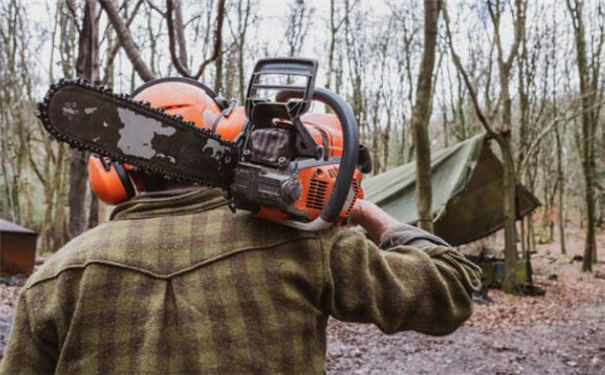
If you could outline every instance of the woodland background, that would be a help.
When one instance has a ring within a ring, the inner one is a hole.
[[[86,182],[85,155],[49,139],[35,116],[37,105],[49,84],[61,78],[82,77],[127,93],[150,78],[180,75],[199,79],[227,97],[243,102],[250,72],[259,57],[302,56],[318,59],[321,67],[316,86],[324,86],[345,97],[355,112],[363,141],[371,149],[375,174],[415,159],[419,166],[419,210],[425,209],[420,225],[431,229],[426,207],[430,207],[430,178],[427,191],[427,154],[486,131],[497,145],[505,167],[508,192],[504,199],[512,203],[515,182],[521,182],[544,203],[533,215],[515,224],[514,205],[508,204],[509,219],[505,233],[507,268],[536,248],[536,243],[548,243],[557,238],[562,254],[566,252],[566,232],[570,223],[581,228],[584,240],[583,270],[591,270],[596,260],[596,234],[605,222],[605,117],[601,112],[605,100],[605,4],[598,0],[492,0],[447,2],[406,0],[238,0],[1,0],[0,13],[0,217],[39,231],[39,252],[55,251],[71,238],[107,219],[108,208],[91,195]]]

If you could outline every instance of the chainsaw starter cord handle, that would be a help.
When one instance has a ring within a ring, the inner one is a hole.
[[[289,222],[288,224],[304,230],[319,230],[327,228],[336,221],[347,200],[358,161],[359,141],[359,132],[355,117],[349,105],[338,95],[326,89],[316,87],[313,94],[313,100],[321,102],[331,108],[337,116],[341,125],[343,136],[343,150],[339,166],[338,174],[330,197],[326,206],[318,218],[309,223]],[[275,99],[282,102],[295,98],[301,98],[304,93],[300,90],[290,90],[286,89],[278,92]],[[293,224],[297,223],[301,225]]]

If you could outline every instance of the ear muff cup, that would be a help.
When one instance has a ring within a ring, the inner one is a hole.
[[[91,189],[97,197],[107,204],[116,205],[132,198],[135,194],[135,189],[124,167],[118,163],[105,162],[96,156],[90,156],[88,163],[88,172]]]

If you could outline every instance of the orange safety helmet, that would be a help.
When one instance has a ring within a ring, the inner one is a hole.
[[[133,91],[132,96],[134,100],[147,101],[154,107],[163,108],[169,115],[180,115],[185,122],[192,121],[196,127],[208,129],[218,134],[224,139],[233,141],[240,132],[246,119],[244,108],[231,105],[223,98],[218,96],[209,88],[195,79],[171,77],[153,80],[144,84]],[[144,182],[136,172],[135,168],[129,165],[112,162],[107,158],[102,158],[95,155],[89,157],[88,172],[91,189],[98,198],[104,202],[113,205],[121,203],[135,196],[136,191],[145,191]]]

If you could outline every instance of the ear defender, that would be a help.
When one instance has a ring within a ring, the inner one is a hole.
[[[88,166],[88,172],[91,189],[96,196],[105,203],[112,205],[116,205],[130,199],[135,196],[135,189],[126,170],[121,164],[112,162],[105,158],[101,158],[98,156],[94,155],[89,157]]]
[[[164,109],[168,114],[181,116],[184,121],[191,121],[199,128],[208,128],[225,139],[233,141],[240,132],[246,119],[244,107],[233,108],[224,98],[219,97],[209,88],[200,82],[192,79],[186,78],[169,77],[150,81],[140,86],[132,92],[132,99],[140,101],[148,101],[152,106]],[[90,156],[88,164],[89,180],[92,191],[104,202],[112,205],[116,205],[134,197],[137,191],[145,191],[144,181],[130,165],[115,163],[104,157]]]

